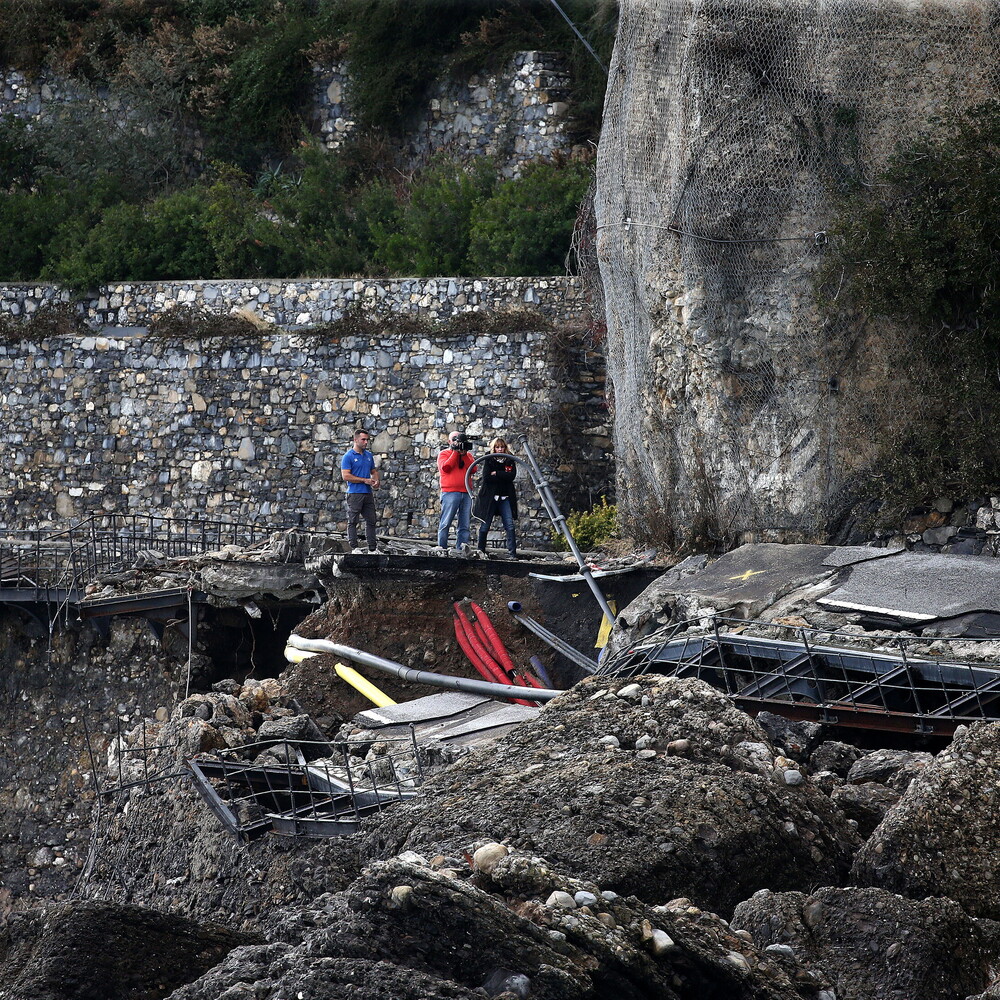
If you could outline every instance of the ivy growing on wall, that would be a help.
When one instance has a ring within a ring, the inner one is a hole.
[[[882,324],[896,332],[884,342],[893,344],[885,402],[871,432],[882,435],[886,448],[881,467],[867,478],[864,491],[898,511],[940,494],[969,497],[994,493],[1000,485],[1000,446],[995,426],[1000,415],[1000,103],[993,101],[931,121],[924,132],[901,146],[871,184],[843,197],[832,233],[833,249],[820,278],[827,309],[852,311],[859,316],[858,327]]]

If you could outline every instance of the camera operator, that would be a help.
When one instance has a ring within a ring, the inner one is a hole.
[[[447,550],[449,532],[452,522],[457,518],[455,550],[460,553],[467,552],[470,535],[470,520],[472,499],[466,489],[465,480],[466,471],[474,460],[469,440],[464,433],[454,429],[449,435],[447,447],[440,452],[437,459],[440,482],[442,510],[439,525],[437,543],[441,549]]]

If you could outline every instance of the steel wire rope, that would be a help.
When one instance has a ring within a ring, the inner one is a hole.
[[[556,0],[550,0],[551,3],[563,18],[577,37],[597,63],[605,74],[608,75],[609,71],[590,44],[567,14]]]

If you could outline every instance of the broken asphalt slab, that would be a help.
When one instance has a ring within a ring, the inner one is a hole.
[[[990,557],[928,553],[900,552],[896,558],[863,563],[853,567],[848,578],[833,592],[819,599],[821,606],[836,610],[876,613],[910,622],[924,622],[976,612],[1000,612],[1000,560]]]
[[[686,561],[659,577],[624,611],[618,622],[620,630],[640,629],[651,621],[659,624],[713,613],[751,619],[776,613],[776,605],[784,599],[802,600],[830,611],[877,614],[906,624],[956,618],[974,613],[1000,613],[1000,560],[989,557],[910,552],[903,550],[763,543],[742,546],[709,563]]]

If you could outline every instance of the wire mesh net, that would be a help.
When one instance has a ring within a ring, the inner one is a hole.
[[[996,98],[998,79],[998,1],[917,4],[886,0],[623,0],[597,165],[595,253],[582,264],[604,285],[620,510],[633,529],[663,538],[741,541],[764,537],[811,540],[827,534],[835,518],[920,411],[918,368],[926,362],[899,326],[818,304],[817,276],[830,250],[829,233],[838,194],[870,185],[902,138],[915,136],[933,116]],[[836,281],[824,293],[837,301]]]

